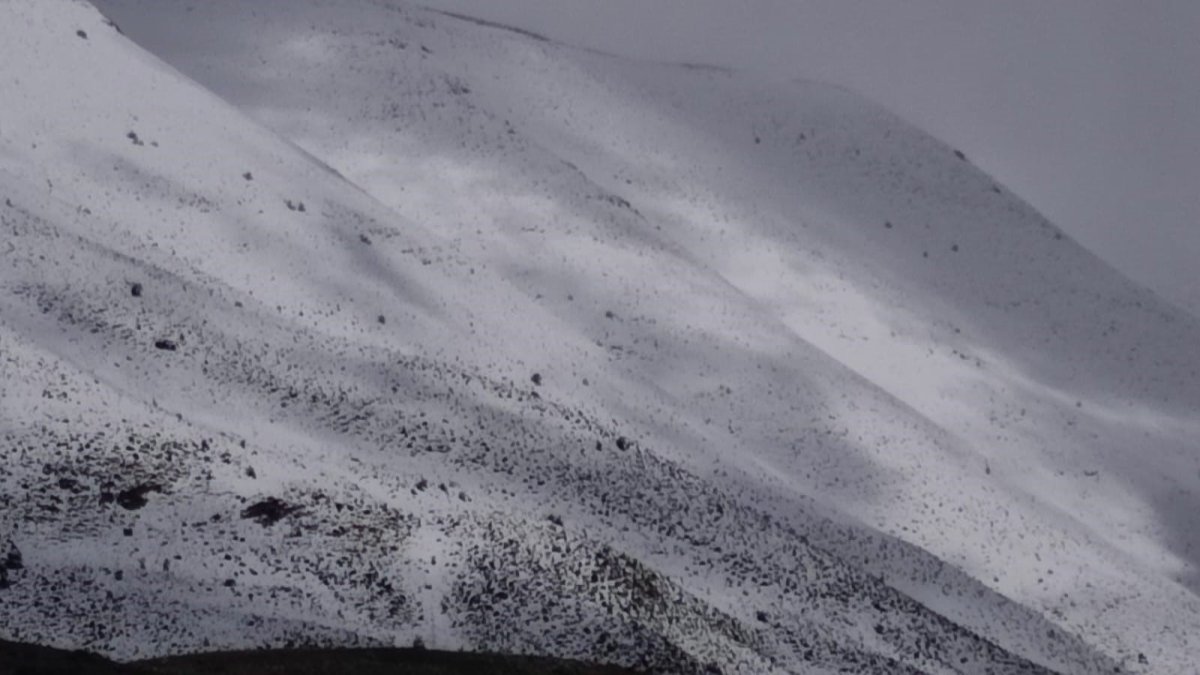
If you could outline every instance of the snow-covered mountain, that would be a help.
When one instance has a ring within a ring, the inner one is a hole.
[[[8,0],[0,9],[0,560],[0,636],[129,657],[304,641],[484,648],[590,658],[688,672],[1191,672],[1200,634],[1200,324],[1119,276],[950,148],[850,93],[826,85],[769,81],[699,66],[634,63],[397,2],[98,0],[99,9],[71,0]]]

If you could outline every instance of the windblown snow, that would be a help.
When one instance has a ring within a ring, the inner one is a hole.
[[[199,650],[294,644],[409,645],[547,653],[676,672],[1192,673],[1200,642],[1200,322],[1124,279],[951,148],[849,92],[823,84],[773,81],[707,67],[632,62],[397,1],[95,0],[7,0],[0,16],[0,636],[130,658]]]

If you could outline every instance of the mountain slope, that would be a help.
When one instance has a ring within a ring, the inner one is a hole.
[[[459,238],[533,296],[569,284],[635,307],[686,334],[697,316],[727,313],[668,295],[681,277],[650,250],[707,270],[754,303],[754,318],[734,315],[723,341],[783,357],[788,375],[746,378],[762,365],[675,344],[644,359],[661,388],[737,434],[737,458],[751,457],[762,479],[773,479],[930,549],[1009,595],[1049,613],[1128,658],[1144,648],[1187,654],[1196,614],[1197,529],[1190,515],[1199,505],[1200,325],[1119,276],[950,149],[848,93],[823,85],[775,83],[708,68],[631,63],[388,3],[314,4],[239,16],[236,3],[216,3],[177,22],[178,3],[103,2],[149,46],[250,113],[319,155],[395,210]],[[764,317],[876,384],[904,405],[894,425],[847,408],[875,408],[839,382],[819,385],[795,354],[753,342]],[[845,434],[862,453],[815,440],[832,413],[831,434]],[[640,259],[618,267],[611,252],[633,241]],[[560,299],[556,312],[574,322],[588,321]],[[798,373],[810,384],[802,393],[781,388]],[[707,371],[700,377],[686,376],[699,361]],[[713,381],[745,380],[727,391]]]
[[[864,556],[885,551],[932,575],[938,561],[859,528],[830,522],[790,497],[768,512],[733,481],[705,481],[654,451],[658,441],[680,454],[685,431],[659,431],[633,414],[612,420],[615,399],[656,412],[669,400],[650,383],[609,368],[609,353],[461,252],[455,242],[397,216],[303,153],[133,48],[78,2],[6,4],[5,83],[20,104],[4,108],[3,226],[8,237],[3,272],[4,415],[3,526],[8,547],[0,621],[7,637],[96,650],[124,658],[208,648],[301,642],[388,644],[422,638],[429,644],[577,655],[689,673],[715,664],[730,671],[757,672],[804,662],[817,671],[848,667],[1039,671],[1034,665],[912,601],[846,555],[815,546],[808,536],[824,537]],[[993,597],[985,614],[1009,640],[1029,630],[1024,610]],[[1043,650],[1068,664],[1102,661],[1065,635]],[[984,592],[951,570],[942,582],[958,594]],[[568,367],[597,394],[570,392]],[[541,386],[528,381],[535,365],[547,374]],[[771,549],[766,561],[747,554]]]
[[[180,50],[169,57],[239,108],[234,109],[129,44],[84,5],[64,1],[7,4],[0,83],[12,104],[0,111],[6,262],[0,273],[4,457],[0,530],[21,563],[6,573],[0,622],[6,635],[124,656],[314,640],[340,644],[426,644],[552,653],[683,670],[945,672],[1100,672],[1145,650],[1158,673],[1185,668],[1196,599],[1167,578],[1161,542],[1113,543],[1079,503],[1046,502],[1064,483],[1016,481],[1026,462],[1047,462],[1036,443],[1062,440],[1035,423],[1015,429],[1017,455],[1007,467],[950,408],[929,404],[940,382],[902,390],[857,349],[836,350],[829,331],[870,327],[862,280],[884,256],[848,227],[786,242],[785,217],[733,218],[750,203],[792,208],[782,197],[721,193],[716,175],[756,175],[706,160],[743,155],[670,136],[713,123],[674,105],[664,83],[750,102],[773,87],[713,73],[636,67],[388,4],[101,3],[130,34],[167,37]],[[1156,425],[1152,451],[1187,437],[1185,382],[1125,389]],[[921,326],[931,308],[968,311],[948,271],[940,284],[895,271],[896,305]],[[822,208],[855,184],[840,162],[816,162],[797,208]],[[1032,612],[980,583],[994,569],[1031,570],[1040,556],[1070,599],[1014,575],[989,585],[1036,608]],[[789,95],[838,114],[871,109],[845,94],[817,88]],[[1103,293],[1120,280],[1068,247],[1085,265],[1077,286]],[[769,263],[794,251],[820,261],[812,281]],[[1129,589],[1119,617],[1098,610],[1112,588]],[[1127,520],[1141,503],[1132,498],[1101,517]],[[951,156],[940,171],[979,182]],[[959,376],[952,353],[932,372]],[[302,148],[246,120],[244,110]],[[927,152],[946,150],[903,128]],[[935,335],[920,346],[966,344]],[[941,197],[922,203],[929,214],[945,210]],[[195,32],[159,33],[164,20]],[[1039,399],[1034,416],[1058,412]]]

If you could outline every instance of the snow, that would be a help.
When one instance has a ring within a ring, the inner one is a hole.
[[[713,662],[729,672],[910,668],[938,672],[1145,670],[1188,673],[1200,628],[1195,513],[1200,503],[1200,323],[1122,278],[951,149],[849,92],[818,84],[783,85],[728,71],[617,60],[392,2],[96,2],[140,48],[80,2],[13,0],[0,11],[0,221],[7,245],[0,274],[0,543],[9,538],[27,562],[0,596],[0,636],[96,650],[122,658],[293,641],[405,644],[539,651],[685,670]],[[297,508],[268,525],[241,514],[270,496]],[[125,509],[102,495],[152,485],[143,508]]]

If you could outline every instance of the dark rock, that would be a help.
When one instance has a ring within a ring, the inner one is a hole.
[[[542,377],[539,373],[535,373],[531,376],[531,380],[534,385],[540,386],[542,382]]]
[[[264,527],[268,527],[301,508],[297,506],[291,505],[275,497],[269,497],[244,508],[240,514],[243,519],[253,520]]]
[[[8,541],[8,551],[4,560],[3,569],[9,571],[16,571],[24,568],[23,561],[23,557],[20,551],[13,542]]]
[[[163,338],[165,339],[160,339],[155,342],[155,347],[160,350],[169,351],[176,351],[178,347],[177,343],[172,340]]]
[[[622,451],[626,450],[630,446],[628,441],[624,436],[619,436],[616,440],[616,444],[618,449]]]
[[[131,286],[130,290],[133,297],[142,297],[143,289],[143,284],[134,282]]]
[[[88,37],[87,33],[83,30],[81,29],[76,31],[76,35],[81,38],[86,40]]]
[[[116,499],[117,504],[127,510],[137,510],[143,508],[148,502],[146,496],[152,492],[161,492],[161,486],[154,484],[143,484],[132,488],[124,490],[117,494]]]

